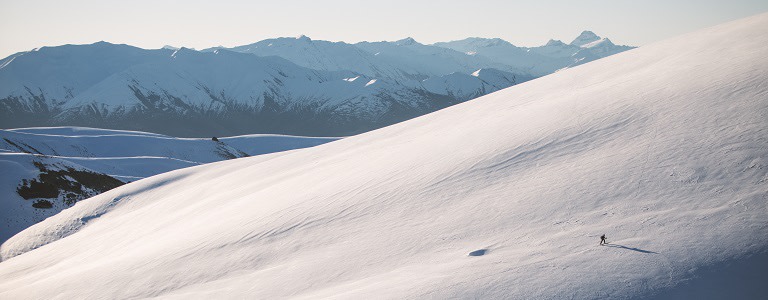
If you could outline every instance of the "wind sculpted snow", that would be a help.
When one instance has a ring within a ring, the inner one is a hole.
[[[766,294],[765,273],[754,267],[768,262],[768,160],[768,58],[766,54],[768,13],[653,44],[544,77],[409,121],[309,149],[222,162],[174,171],[132,183],[85,201],[17,235],[0,247],[0,298],[294,298],[301,299],[334,298],[411,298],[559,299],[696,297],[714,282],[720,292],[734,298],[758,298]],[[598,247],[599,235],[606,234],[610,245]],[[733,280],[733,273],[746,279]]]

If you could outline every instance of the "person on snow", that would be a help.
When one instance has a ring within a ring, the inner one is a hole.
[[[598,245],[608,244],[606,240],[605,234],[601,235],[600,240],[600,244]]]

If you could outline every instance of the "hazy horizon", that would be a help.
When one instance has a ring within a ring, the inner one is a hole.
[[[437,4],[420,1],[395,0],[384,3],[363,3],[344,0],[327,1],[322,3],[301,0],[276,3],[255,3],[238,0],[209,3],[202,1],[164,1],[159,3],[142,1],[108,3],[94,0],[57,1],[43,0],[0,4],[6,16],[0,20],[0,57],[45,46],[55,46],[67,44],[89,44],[100,41],[131,45],[147,49],[156,49],[167,45],[200,49],[218,46],[233,47],[271,38],[305,35],[313,39],[354,43],[362,41],[392,41],[410,37],[424,44],[462,39],[469,37],[501,38],[519,46],[536,46],[545,44],[550,38],[569,42],[584,30],[590,30],[619,44],[638,46],[702,28],[768,11],[768,1],[738,0],[729,2],[688,0],[669,3],[662,1],[607,1],[585,0],[576,5],[566,1],[531,2],[486,0],[469,3],[451,0]]]

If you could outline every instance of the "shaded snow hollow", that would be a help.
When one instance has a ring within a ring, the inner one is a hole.
[[[0,250],[0,298],[137,298],[159,296],[169,298],[392,298],[516,298],[539,299],[713,297],[708,288],[735,298],[765,295],[765,269],[768,234],[768,57],[767,13],[643,47],[522,84],[417,119],[309,149],[215,163],[171,172],[135,182],[82,202],[8,240]],[[599,235],[605,233],[611,245],[598,247]]]

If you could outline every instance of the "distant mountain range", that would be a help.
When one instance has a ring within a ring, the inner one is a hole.
[[[474,38],[430,45],[421,44],[410,38],[392,42],[363,42],[354,44],[313,40],[307,37],[270,39],[239,47],[196,50],[166,46],[155,51],[103,42],[87,45],[69,45],[43,48],[15,54],[0,61],[0,128],[65,125],[148,131],[179,136],[194,137],[256,133],[275,133],[320,136],[339,136],[356,134],[405,120],[465,101],[565,68],[571,67],[633,48],[617,45],[586,30],[569,45],[554,40],[541,47],[527,48],[517,47],[503,40]]]

